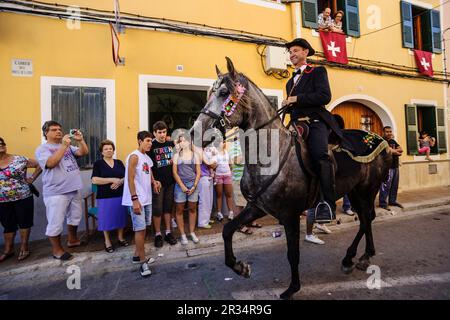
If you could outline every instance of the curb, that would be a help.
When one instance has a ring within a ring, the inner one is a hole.
[[[14,266],[1,272],[4,279],[9,276],[17,276],[25,273],[58,267],[62,267],[67,268],[68,266],[86,263],[98,264],[108,262],[123,262],[132,258],[134,247],[130,247],[121,249],[111,254],[104,252],[98,252],[75,253],[72,260],[65,262],[60,261],[49,258],[26,266],[18,267]],[[188,258],[197,257],[202,255],[218,253],[223,251],[222,233],[200,236],[200,243],[196,245],[190,242],[187,246],[183,246],[179,243],[174,246],[166,246],[156,250],[150,242],[145,245],[147,256],[155,258],[155,264],[165,263]],[[405,204],[403,210],[399,208],[395,210],[390,211],[379,208],[376,209],[377,218],[374,222],[381,221],[393,218],[410,217],[425,214],[422,210],[435,208],[450,209],[450,196],[436,200]],[[243,249],[249,246],[257,246],[261,244],[267,244],[267,239],[272,239],[274,244],[279,241],[285,241],[284,227],[278,225],[269,225],[259,229],[254,229],[252,236],[236,233],[233,238],[233,247],[236,249]],[[338,218],[336,222],[329,225],[330,230],[335,231],[358,225],[358,218],[355,216],[350,216],[343,214],[338,214]],[[282,230],[280,237],[273,238],[272,232]]]

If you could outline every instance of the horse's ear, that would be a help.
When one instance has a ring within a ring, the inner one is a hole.
[[[225,57],[227,62],[227,68],[228,72],[232,78],[232,79],[236,79],[237,77],[237,73],[234,67],[233,63],[229,57]]]
[[[216,71],[217,76],[220,77],[222,76],[222,73],[219,69],[217,65],[215,65]]]

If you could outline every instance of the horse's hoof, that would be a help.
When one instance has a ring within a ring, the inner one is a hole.
[[[367,270],[370,265],[370,261],[368,260],[363,260],[359,261],[356,265],[356,268],[359,270],[363,271],[367,271]]]
[[[289,288],[280,295],[280,299],[283,300],[293,300],[293,295],[300,290],[300,287],[296,288],[290,286]]]
[[[341,266],[341,270],[344,274],[348,274],[352,273],[352,270],[353,272],[355,266],[354,265],[353,263],[350,267],[349,267],[342,265]]]
[[[250,265],[244,262],[240,261],[237,264],[236,262],[235,269],[236,273],[237,273],[241,276],[242,276],[246,278],[250,278],[251,274],[251,269]]]

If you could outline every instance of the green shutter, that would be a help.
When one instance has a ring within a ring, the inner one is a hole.
[[[405,122],[406,126],[406,130],[407,146],[408,155],[418,155],[418,131],[417,114],[416,105],[405,105],[405,116],[406,120]]]
[[[91,167],[96,160],[101,158],[98,151],[98,147],[101,141],[106,138],[106,88],[100,88],[77,87],[57,86],[52,86],[52,119],[58,122],[63,126],[63,129],[67,134],[71,128],[79,128],[82,132],[90,151],[88,155],[76,160],[81,167]]]
[[[431,10],[431,25],[432,37],[431,35],[432,41],[432,52],[437,53],[441,53],[442,51],[441,29],[440,20],[440,11],[436,10]]]
[[[413,49],[414,47],[413,21],[412,12],[412,5],[409,3],[402,1],[400,3],[401,7],[402,25],[402,31],[403,47]]]
[[[437,128],[436,133],[437,131],[437,138],[436,136],[437,142],[438,152],[441,153],[446,153],[447,151],[446,131],[445,128],[445,109],[441,107],[437,107],[436,109],[437,121]]]
[[[314,28],[314,29],[318,28],[318,24],[317,20],[318,16],[318,7],[317,0],[302,0],[302,13],[303,27]]]
[[[345,27],[345,31],[347,35],[357,37],[361,36],[360,35],[360,29],[359,6],[359,1],[357,0],[344,0],[344,6],[343,6],[345,14],[344,15],[343,23]]]

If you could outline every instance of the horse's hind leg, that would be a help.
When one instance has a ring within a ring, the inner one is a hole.
[[[299,291],[301,287],[299,277],[299,248],[300,228],[299,224],[300,220],[298,215],[291,217],[285,221],[282,221],[285,229],[287,242],[288,251],[287,255],[291,270],[291,282],[289,288],[280,295],[280,299],[291,299],[294,294]]]
[[[366,232],[366,228],[367,222],[365,218],[364,211],[364,207],[359,195],[358,195],[357,191],[352,191],[349,195],[350,202],[351,202],[357,213],[360,221],[360,224],[358,232],[353,241],[351,245],[347,250],[346,255],[342,261],[341,269],[344,273],[348,274],[352,272],[354,267],[353,258],[356,256],[357,252],[358,245],[363,236]]]
[[[251,271],[250,267],[247,263],[240,261],[236,262],[236,259],[233,252],[232,243],[232,238],[234,233],[240,226],[248,224],[261,217],[265,215],[265,213],[258,209],[247,205],[236,218],[229,222],[225,224],[222,234],[224,240],[225,256],[225,264],[233,270],[236,274],[246,277],[250,277]]]
[[[375,254],[375,250],[372,231],[372,219],[370,219],[367,223],[366,231],[365,235],[366,241],[366,246],[365,253],[359,258],[359,262],[355,265],[359,270],[366,271],[367,269],[370,265],[370,258],[374,256]],[[372,211],[371,215],[375,215],[374,208],[373,209],[372,208],[373,212]]]

